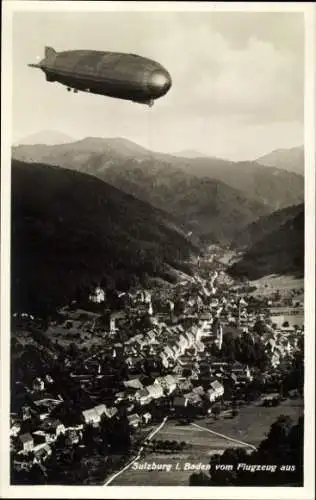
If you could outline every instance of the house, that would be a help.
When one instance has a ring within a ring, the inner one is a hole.
[[[192,346],[195,340],[195,336],[193,332],[191,331],[187,331],[185,334],[188,340],[189,347]]]
[[[173,375],[169,374],[165,376],[164,381],[166,387],[168,392],[170,393],[174,391],[177,387],[178,381],[178,377],[177,377]]]
[[[173,405],[176,410],[179,409],[181,409],[187,407],[188,400],[183,396],[176,396],[173,401]]]
[[[91,424],[97,427],[100,423],[102,415],[106,413],[106,407],[103,403],[90,409],[82,411],[82,415],[86,424]]]
[[[60,434],[64,434],[65,432],[65,427],[60,420],[56,419],[57,420],[52,421],[51,425],[53,429],[56,436],[57,438]]]
[[[180,348],[185,350],[189,345],[188,339],[187,339],[183,333],[181,333],[179,339],[178,343]]]
[[[52,453],[52,451],[51,447],[47,444],[45,444],[45,445],[36,451],[34,452],[34,456],[33,463],[41,463],[45,461]]]
[[[10,431],[10,436],[16,437],[19,433],[21,429],[21,426],[19,424],[15,423],[11,426]]]
[[[156,340],[156,332],[153,330],[149,330],[146,335],[147,336],[147,340],[150,342],[155,342]]]
[[[161,360],[164,367],[167,368],[169,367],[169,363],[168,358],[164,352],[161,352],[160,355]]]
[[[152,397],[148,390],[148,388],[143,388],[145,389],[140,390],[135,393],[135,398],[138,403],[142,405],[144,405],[148,404],[152,401]]]
[[[44,391],[45,387],[44,381],[41,378],[37,377],[36,377],[33,383],[33,390],[36,391]]]
[[[197,386],[199,387],[194,387],[191,392],[197,394],[201,396],[204,394],[204,390],[202,386]]]
[[[206,393],[210,402],[214,402],[217,398],[216,393],[214,389],[210,388],[211,389],[208,389]]]
[[[40,430],[45,433],[46,436],[48,441],[52,441],[56,440],[59,435],[65,433],[65,427],[60,420],[56,419],[54,420],[50,420],[48,419],[41,424]]]
[[[143,294],[144,298],[144,302],[148,304],[150,304],[152,300],[151,298],[151,294],[148,290],[144,290]]]
[[[127,359],[126,357],[126,363],[129,368],[131,368],[133,365],[134,364],[133,359],[130,355]],[[117,356],[112,356],[115,357]]]
[[[176,359],[179,355],[181,353],[181,349],[179,348],[177,344],[173,344],[171,348],[173,352],[173,358],[175,358]]]
[[[233,369],[231,374],[230,375],[231,380],[232,380],[235,385],[247,384],[247,383],[252,381],[253,380],[253,376],[252,376],[249,368],[247,365],[246,369],[243,368]]]
[[[152,418],[152,416],[150,412],[146,412],[146,413],[142,415],[143,421],[146,425],[147,425]]]
[[[30,407],[26,405],[23,405],[21,408],[21,416],[23,421],[25,421],[31,419],[31,414]]]
[[[238,376],[238,373],[243,373],[244,371],[244,365],[243,365],[237,361],[235,361],[231,368],[231,370],[232,372],[237,374]]]
[[[266,395],[262,400],[262,404],[265,406],[269,406],[271,405],[280,399],[280,394],[278,393],[273,393]]]
[[[192,385],[189,379],[182,379],[184,380],[180,380],[179,385],[179,389],[181,392],[186,391],[186,392],[190,392]]]
[[[31,461],[27,459],[27,457],[20,456],[18,460],[16,459],[14,459],[14,469],[19,472],[22,471],[30,471],[33,466],[32,462]]]
[[[52,384],[54,381],[52,377],[48,374],[46,374],[45,379],[47,383]]]
[[[222,384],[219,381],[215,380],[214,381],[210,383],[210,389],[212,389],[215,391],[216,397],[216,398],[221,397],[224,393],[224,388]]]
[[[182,396],[187,400],[187,404],[194,406],[200,405],[202,403],[202,399],[200,395],[196,393],[192,392],[185,394]]]
[[[247,380],[251,382],[253,380],[253,376],[250,371],[249,367],[247,366],[246,368],[245,377]]]
[[[181,366],[184,366],[191,362],[191,356],[187,355],[183,355],[181,356],[177,359],[177,363]]]
[[[271,364],[273,368],[276,368],[280,363],[280,354],[276,351],[274,351],[272,356],[271,359]]]
[[[135,389],[130,388],[126,388],[124,392],[124,399],[128,401],[134,401],[135,397]]]
[[[67,432],[66,444],[69,445],[78,444],[80,441],[82,437],[82,431],[76,432],[76,430],[71,430]]]
[[[94,292],[94,293],[89,296],[89,300],[92,302],[97,303],[103,303],[105,300],[105,294],[104,290],[99,287],[97,287]]]
[[[164,394],[162,386],[158,383],[154,383],[146,388],[151,398],[156,399],[163,397]]]
[[[191,372],[190,376],[191,380],[198,380],[199,378],[199,370],[198,370],[194,368],[191,371]]]
[[[143,385],[139,379],[140,378],[135,378],[123,382],[123,383],[126,388],[130,388],[134,389],[139,390],[143,389]]]
[[[168,393],[166,394],[170,394],[176,389],[177,385],[177,379],[173,376],[169,374],[170,375],[168,375],[164,377],[159,377],[155,379],[154,384],[160,384],[163,389]]]
[[[123,392],[119,392],[115,394],[115,402],[117,403],[123,401],[125,398],[125,393]]]
[[[170,346],[171,345],[166,345],[164,348],[164,352],[167,357],[170,358],[174,358],[174,354]]]
[[[19,440],[22,446],[22,448],[23,452],[27,453],[32,451],[34,447],[34,441],[32,436],[30,433],[27,433],[20,435]]]
[[[47,443],[53,442],[55,440],[55,436],[53,439],[51,436],[51,435],[43,430],[40,429],[33,432],[34,445],[33,450],[35,450]]]
[[[113,418],[116,414],[117,416],[118,411],[116,407],[111,407],[107,408],[106,406],[105,414],[109,419]]]
[[[196,345],[197,349],[198,352],[200,353],[205,351],[205,346],[203,342],[197,341]]]
[[[117,331],[118,327],[118,323],[126,318],[126,314],[125,311],[121,310],[123,311],[117,311],[110,313],[109,318],[109,329],[110,333],[114,333]]]
[[[139,426],[141,419],[139,415],[137,414],[131,414],[133,415],[129,415],[127,418],[130,426],[136,428]]]

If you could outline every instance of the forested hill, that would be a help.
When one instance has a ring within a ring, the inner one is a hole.
[[[245,236],[244,240],[253,238],[253,244],[249,246],[240,260],[231,266],[230,271],[232,275],[239,276],[245,276],[251,279],[255,279],[272,274],[285,274],[300,277],[304,276],[304,228],[305,222],[304,209],[304,205],[300,204],[299,206],[277,212],[271,216],[263,218],[244,231]]]
[[[132,142],[122,138],[105,138],[89,137],[76,142],[51,146],[42,144],[22,145],[12,148],[12,157],[19,160],[53,165],[90,174],[133,196],[169,213],[175,217],[179,224],[185,224],[187,231],[191,231],[195,237],[211,243],[229,243],[250,223],[262,216],[282,208],[301,203],[304,199],[304,180],[303,176],[275,168],[268,168],[255,162],[234,162],[211,157],[186,158],[150,151]]]
[[[49,305],[54,307],[95,284],[111,284],[120,288],[125,288],[138,277],[158,276],[169,280],[170,276],[166,271],[166,263],[176,268],[180,261],[196,251],[183,232],[175,223],[171,216],[89,175],[42,164],[30,164],[12,160],[12,245],[11,249],[12,283],[12,308],[18,310],[40,308]]]

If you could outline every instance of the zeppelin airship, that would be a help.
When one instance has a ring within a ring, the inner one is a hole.
[[[109,52],[86,50],[75,50],[58,52],[51,47],[45,47],[45,58],[38,63],[27,66],[40,69],[45,73],[47,82],[58,82],[66,86],[68,91],[82,91],[131,101],[152,106],[155,100],[165,95],[172,85],[171,75],[161,64],[150,59],[133,54],[114,52]]]

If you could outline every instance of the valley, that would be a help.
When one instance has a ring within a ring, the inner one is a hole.
[[[139,485],[146,484],[181,485],[210,480],[208,473],[210,460],[226,460],[230,453],[260,454],[260,446],[284,414],[294,433],[303,413],[303,390],[304,296],[302,288],[304,207],[302,203],[274,210],[276,201],[264,199],[232,186],[218,178],[190,174],[181,162],[149,157],[147,152],[123,140],[111,142],[108,151],[99,139],[88,139],[72,154],[68,144],[62,144],[65,157],[56,156],[55,146],[47,146],[45,155],[30,163],[30,157],[12,161],[12,345],[11,453],[14,484],[72,484]],[[276,484],[297,484],[301,479],[299,464],[295,462],[296,474],[291,477],[279,475]],[[281,200],[301,199],[301,189],[292,189],[290,199],[284,181]],[[104,168],[104,155],[114,156],[113,148],[121,150],[120,159]],[[160,464],[162,471],[145,469],[150,463]],[[267,178],[273,179],[274,171],[268,168]],[[249,426],[256,416],[256,425]]]

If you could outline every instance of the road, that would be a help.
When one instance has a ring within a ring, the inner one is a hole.
[[[140,459],[144,446],[142,445],[139,450],[136,456],[125,466],[119,471],[109,478],[104,484],[104,486],[108,486],[112,481],[118,477],[131,467],[133,463],[134,463]],[[167,421],[168,417],[165,417],[161,423],[156,427],[146,439],[146,441],[150,441],[163,427]]]
[[[256,451],[257,448],[255,446],[249,443],[244,442],[223,434],[216,432],[211,430],[206,427],[193,423],[191,423],[191,426],[195,427],[202,430],[206,431],[212,434],[223,438],[241,445],[249,447]]]

